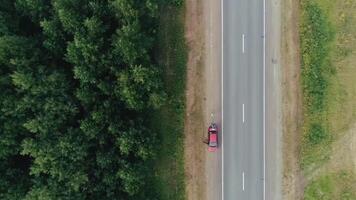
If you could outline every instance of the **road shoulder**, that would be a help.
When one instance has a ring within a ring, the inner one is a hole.
[[[282,111],[281,80],[281,72],[283,64],[281,60],[281,0],[266,0],[266,54],[265,61],[266,72],[265,76],[266,80],[266,123],[266,166],[265,176],[266,180],[265,184],[266,192],[266,199],[271,200],[282,200],[282,175],[283,165],[282,158],[283,160],[282,151]]]
[[[194,200],[205,199],[206,193],[205,165],[206,161],[205,156],[206,158],[205,144],[203,143],[204,129],[205,131],[204,122],[204,117],[203,108],[205,92],[204,93],[202,82],[204,81],[203,72],[203,64],[204,60],[203,49],[204,42],[202,37],[204,33],[203,30],[203,24],[201,23],[203,19],[202,8],[202,0],[186,0],[186,18],[185,25],[186,39],[188,47],[187,78],[186,83],[186,103],[185,126],[185,140],[184,149],[186,185],[186,196],[188,200]]]
[[[288,199],[292,200],[297,199],[301,199],[303,194],[303,190],[305,183],[300,167],[298,157],[299,159],[300,146],[302,122],[302,100],[300,84],[300,70],[299,35],[299,1],[287,0],[282,3],[282,46],[281,50],[282,54],[282,102],[283,146],[283,199]]]
[[[185,155],[186,195],[188,200],[216,200],[221,198],[221,149],[213,153],[207,153],[207,146],[202,142],[206,138],[208,124],[213,120],[221,127],[221,91],[221,56],[221,24],[220,1],[212,0],[186,0],[186,38],[189,50],[187,68],[186,105],[185,128]],[[213,119],[210,115],[213,114]]]

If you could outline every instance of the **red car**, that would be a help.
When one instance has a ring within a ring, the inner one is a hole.
[[[218,129],[216,124],[214,123],[213,123],[209,126],[208,131],[208,151],[211,152],[212,152],[216,151],[218,144]]]

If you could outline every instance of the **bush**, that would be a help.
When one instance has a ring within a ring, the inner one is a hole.
[[[332,31],[325,15],[317,4],[308,1],[302,4],[304,12],[302,13],[301,36],[302,66],[302,79],[304,98],[304,102],[308,114],[313,114],[321,112],[325,105],[325,99],[326,91],[328,86],[327,75],[332,71],[328,61],[327,58],[329,50],[328,45],[332,38]]]
[[[330,64],[327,58],[329,53],[329,43],[332,41],[333,35],[330,25],[326,16],[318,5],[311,1],[306,1],[302,3],[303,10],[302,14],[301,33],[302,68],[302,74],[301,78],[302,80],[303,98],[305,109],[306,122],[303,126],[307,127],[306,141],[312,145],[318,144],[327,137],[327,130],[322,125],[322,121],[320,117],[325,110],[326,100],[326,95],[329,84],[328,79],[332,72]],[[314,124],[309,124],[311,120]]]
[[[308,137],[307,135],[308,141],[312,144],[318,144],[322,142],[327,136],[327,133],[325,129],[319,124],[312,124],[309,130]]]

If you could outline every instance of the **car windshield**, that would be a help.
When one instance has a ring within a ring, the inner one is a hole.
[[[214,147],[218,146],[217,145],[217,142],[213,141],[215,142],[211,142],[210,141],[209,146]]]

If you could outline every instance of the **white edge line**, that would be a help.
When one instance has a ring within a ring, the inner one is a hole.
[[[266,149],[265,122],[265,106],[266,96],[265,98],[266,92],[266,67],[266,22],[266,0],[263,0],[263,200],[267,199],[266,198],[266,173],[265,175],[266,169]]]
[[[224,106],[223,95],[223,91],[224,87],[223,86],[224,74],[223,65],[224,67],[223,56],[223,45],[224,39],[223,41],[224,33],[223,17],[224,9],[224,0],[221,0],[221,5],[220,3],[221,9],[221,89],[221,108],[221,138],[222,158],[222,169],[221,180],[222,178],[221,187],[221,194],[222,200],[224,200],[224,155],[223,136],[223,116]]]

